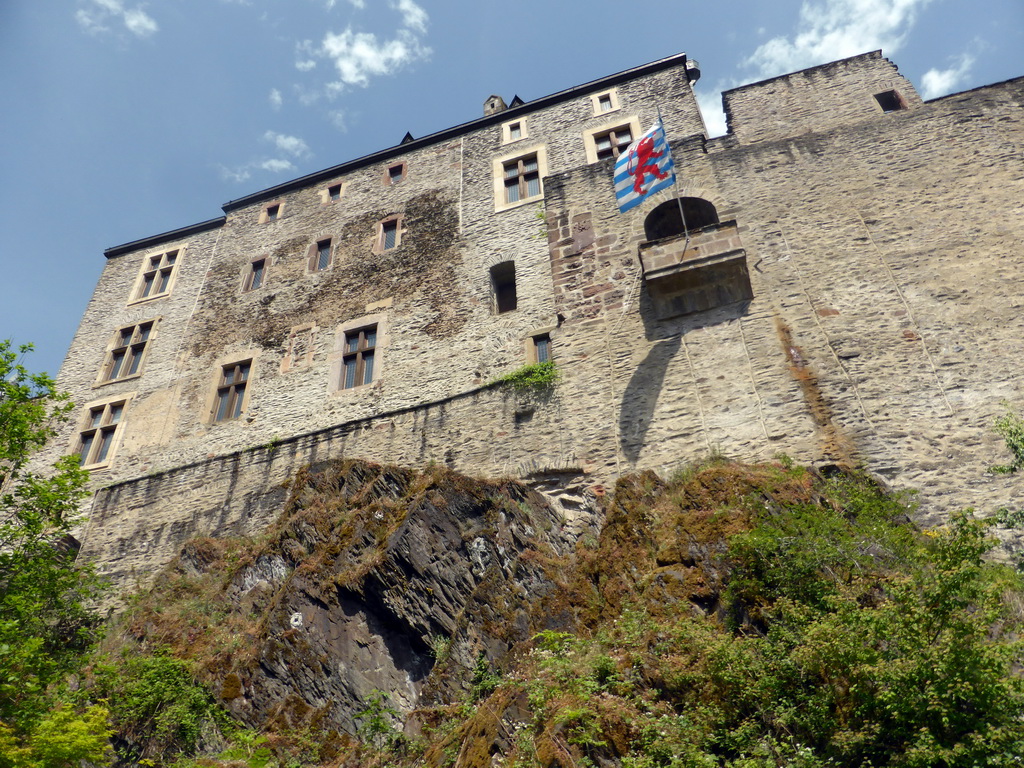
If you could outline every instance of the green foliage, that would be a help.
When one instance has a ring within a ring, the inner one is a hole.
[[[543,390],[551,388],[559,380],[559,373],[553,360],[544,362],[525,365],[491,382],[491,386],[506,385],[518,390]]]
[[[109,741],[111,731],[108,725],[108,709],[101,705],[92,705],[80,713],[67,706],[59,706],[33,723],[30,729],[19,738],[12,729],[0,724],[0,768],[77,768],[83,760],[94,766],[104,766],[110,763],[112,756]]]
[[[470,699],[475,702],[485,698],[490,695],[502,683],[502,676],[493,672],[485,654],[481,652],[478,656],[470,683]]]
[[[1009,465],[998,465],[991,467],[989,471],[1005,474],[1014,473],[1024,467],[1024,420],[1007,406],[1006,413],[995,421],[994,426],[997,433],[1003,437],[1007,448],[1014,457]]]
[[[97,664],[93,670],[94,684],[88,694],[108,700],[113,721],[120,736],[129,745],[126,756],[132,758],[165,756],[176,753],[191,754],[204,745],[213,734],[230,728],[230,720],[224,711],[216,704],[208,690],[196,680],[190,663],[165,655],[153,655],[145,653],[126,653],[120,658]]]
[[[357,729],[357,733],[364,743],[370,745],[379,753],[393,746],[398,735],[393,725],[399,718],[399,713],[387,704],[388,694],[375,688],[368,698],[364,709],[357,713],[355,717],[359,722]]]
[[[0,341],[0,542],[0,721],[6,743],[20,745],[4,749],[32,766],[49,754],[47,765],[63,765],[62,760],[76,762],[75,753],[100,760],[88,737],[80,737],[82,728],[94,725],[96,738],[105,741],[103,708],[90,708],[83,714],[55,706],[53,687],[72,671],[94,638],[96,622],[86,607],[98,593],[100,585],[88,567],[77,567],[69,534],[76,522],[88,475],[79,468],[74,457],[63,457],[45,472],[29,470],[29,458],[51,438],[72,407],[65,395],[56,392],[53,380],[45,374],[31,374],[20,362],[31,346],[13,348],[9,341]],[[75,736],[62,753],[51,735],[62,726]]]

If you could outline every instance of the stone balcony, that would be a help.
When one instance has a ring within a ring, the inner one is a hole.
[[[657,317],[661,319],[703,311],[753,298],[746,261],[746,257],[735,221],[727,221],[691,230],[688,237],[679,235],[643,243],[639,246],[639,255],[648,292],[652,299]]]

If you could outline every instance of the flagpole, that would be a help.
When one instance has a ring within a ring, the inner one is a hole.
[[[684,248],[684,255],[690,241],[690,237],[684,211],[681,197],[679,195],[679,189],[678,184],[679,174],[673,170],[674,184],[677,194],[676,196],[685,237]],[[660,104],[657,108],[658,121],[664,133],[664,125],[660,109]],[[667,134],[665,134],[665,138],[666,146],[668,143]]]

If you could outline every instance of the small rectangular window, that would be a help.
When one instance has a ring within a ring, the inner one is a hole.
[[[149,322],[125,328],[118,331],[115,346],[111,352],[104,372],[103,381],[110,381],[135,375],[139,372],[144,353],[150,337],[153,323]]]
[[[538,160],[536,154],[503,163],[504,177],[505,203],[512,203],[530,199],[541,195],[541,187]]]
[[[535,357],[535,362],[540,363],[544,363],[551,360],[550,342],[550,334],[544,334],[533,337]]]
[[[906,104],[899,92],[894,90],[884,92],[875,94],[874,97],[883,111],[885,113],[906,109]]]
[[[321,271],[325,270],[330,266],[331,260],[331,240],[325,240],[317,243],[317,253],[315,267],[315,271]]]
[[[611,111],[613,104],[611,94],[603,94],[598,97],[598,106],[600,112],[604,112]]]
[[[111,451],[124,408],[125,401],[98,406],[91,408],[86,421],[86,427],[80,433],[78,450],[80,465],[86,467],[105,463],[109,460]]]
[[[266,221],[271,221],[275,220],[279,217],[280,211],[280,204],[274,204],[266,208],[265,217]]]
[[[250,370],[251,360],[227,365],[222,368],[218,385],[215,409],[214,421],[218,422],[236,419],[242,414],[244,406],[244,399]]]
[[[328,196],[330,200],[335,201],[340,200],[341,194],[342,184],[335,184],[328,187]]]
[[[342,367],[342,389],[348,389],[371,383],[373,378],[374,360],[377,337],[377,326],[373,325],[365,328],[346,332],[345,336]]]
[[[248,291],[255,290],[261,287],[264,281],[266,262],[264,258],[251,263],[249,272],[244,285],[243,290]]]
[[[398,224],[397,220],[382,222],[382,232],[381,236],[382,250],[387,250],[395,248],[397,244]]]
[[[520,139],[522,136],[522,128],[520,123],[516,122],[509,125],[508,129],[509,133],[509,139],[512,140]]]
[[[490,270],[494,309],[497,314],[513,311],[517,309],[517,296],[515,266],[514,261],[506,261],[493,266]]]
[[[391,167],[388,170],[388,180],[390,184],[395,184],[403,180],[405,175],[405,168],[404,164],[399,164]]]

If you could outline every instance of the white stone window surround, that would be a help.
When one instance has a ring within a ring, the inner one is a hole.
[[[594,116],[599,116],[611,113],[619,110],[621,106],[617,89],[611,89],[591,94],[591,103]]]
[[[507,210],[543,200],[543,178],[548,175],[548,164],[545,144],[536,144],[519,148],[515,153],[504,154],[495,158],[492,162],[493,189],[496,212]],[[512,202],[506,202],[505,183],[505,165],[515,161],[529,158],[535,156],[537,160],[540,183],[540,194],[531,196]]]
[[[335,330],[335,340],[333,349],[329,356],[330,370],[328,392],[331,397],[343,396],[364,391],[372,387],[379,386],[385,366],[386,354],[390,343],[389,320],[389,312],[379,312],[360,316],[339,325]],[[374,359],[370,382],[343,389],[344,363],[346,339],[348,334],[372,326],[376,326],[376,339],[374,347]]]
[[[626,127],[630,129],[634,141],[643,133],[640,127],[639,117],[635,115],[627,117],[621,116],[615,120],[606,122],[586,129],[582,133],[587,165],[599,162],[596,137],[614,130]]]
[[[127,305],[132,306],[166,297],[172,293],[186,249],[185,245],[171,246],[147,253],[143,259]]]

